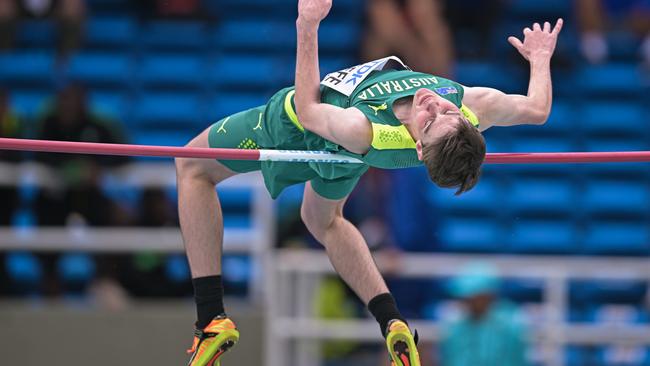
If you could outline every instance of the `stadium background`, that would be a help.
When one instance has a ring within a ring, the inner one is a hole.
[[[390,275],[390,284],[407,316],[417,319],[433,360],[439,322],[454,303],[447,284],[467,261],[480,260],[496,264],[503,277],[500,294],[519,305],[535,333],[529,356],[534,365],[650,365],[650,339],[648,293],[650,242],[650,174],[647,164],[595,164],[582,166],[562,165],[487,166],[478,188],[459,198],[428,183],[423,169],[371,173],[351,199],[348,215],[360,226],[379,253],[379,263]],[[3,154],[0,163],[5,216],[0,236],[0,361],[4,364],[98,364],[179,364],[184,361],[183,346],[189,345],[193,315],[189,274],[176,224],[173,162],[142,158],[103,164],[98,188],[123,219],[95,225],[90,218],[67,217],[63,222],[48,224],[41,216],[40,196],[62,179],[51,159],[28,154]],[[126,0],[89,0],[81,45],[62,56],[56,45],[60,31],[54,18],[21,20],[12,48],[0,54],[0,88],[7,91],[11,110],[20,122],[19,137],[38,137],[39,123],[58,91],[76,83],[85,87],[92,111],[120,128],[125,141],[142,144],[182,146],[210,123],[228,114],[261,104],[279,88],[292,83],[295,52],[295,0],[204,0],[201,14],[179,20],[160,17]],[[256,176],[245,176],[221,188],[226,224],[224,271],[228,310],[244,329],[242,342],[225,363],[283,365],[345,365],[351,358],[358,364],[377,364],[376,330],[350,292],[331,280],[329,266],[299,222],[300,186],[286,191],[275,203],[268,199]],[[489,25],[483,29],[452,28],[456,53],[452,77],[465,85],[493,86],[505,91],[523,93],[527,85],[527,67],[506,40],[534,21],[566,19],[553,66],[555,100],[548,124],[487,131],[488,152],[650,150],[650,134],[645,122],[650,109],[648,74],[636,52],[640,41],[627,31],[609,32],[610,59],[594,66],[581,57],[572,1],[505,0],[492,3],[498,11],[486,15],[471,12],[481,2],[463,1],[463,17]],[[358,63],[365,13],[364,1],[336,1],[332,12],[320,29],[321,71],[325,73]],[[311,321],[329,314],[323,303],[342,310],[328,315],[345,319],[334,323]],[[353,346],[321,342],[341,337],[357,339]],[[280,341],[281,329],[299,329]],[[168,215],[158,220],[145,220],[161,211]],[[102,201],[90,207],[108,211]]]

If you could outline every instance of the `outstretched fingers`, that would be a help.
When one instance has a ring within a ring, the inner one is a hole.
[[[508,42],[514,47],[518,50],[521,50],[522,46],[523,48],[523,43],[517,38],[513,36],[512,36],[508,38]]]
[[[560,17],[557,21],[555,26],[552,32],[552,34],[556,36],[559,35],[560,31],[562,30],[563,24],[563,19],[561,18]]]

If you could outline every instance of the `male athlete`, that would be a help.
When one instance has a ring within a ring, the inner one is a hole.
[[[561,18],[552,30],[549,22],[524,29],[524,42],[512,36],[508,40],[530,63],[530,83],[527,95],[508,95],[490,88],[465,87],[449,80],[409,70],[395,58],[382,59],[330,74],[321,83],[319,74],[317,30],[331,8],[331,0],[299,0],[299,15],[297,21],[297,58],[294,88],[286,88],[275,94],[266,105],[235,114],[212,125],[189,143],[191,147],[258,149],[327,150],[361,158],[365,164],[333,164],[229,161],[225,160],[176,159],[180,223],[192,274],[198,317],[189,365],[219,365],[219,357],[240,338],[235,325],[225,314],[222,298],[221,263],[223,220],[215,185],[238,173],[261,170],[268,190],[274,198],[288,185],[306,182],[301,211],[302,220],[315,238],[323,244],[335,269],[366,305],[378,322],[394,366],[420,366],[415,340],[376,266],[361,233],[342,216],[343,205],[361,175],[371,166],[382,168],[397,168],[426,165],[432,180],[439,186],[456,188],[458,194],[469,190],[477,183],[485,153],[485,142],[479,132],[493,126],[510,126],[520,124],[544,124],[550,112],[552,100],[550,62],[562,24]]]

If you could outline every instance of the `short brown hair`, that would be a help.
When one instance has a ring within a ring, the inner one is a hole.
[[[427,168],[431,180],[440,187],[447,188],[458,187],[456,195],[469,191],[477,184],[481,173],[481,166],[485,158],[486,152],[485,141],[480,131],[463,118],[459,117],[460,121],[456,129],[443,138],[436,142],[422,146],[423,161]]]

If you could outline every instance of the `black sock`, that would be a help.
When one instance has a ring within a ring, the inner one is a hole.
[[[192,279],[194,289],[195,299],[197,310],[197,318],[196,327],[199,329],[203,329],[217,316],[225,313],[223,302],[223,288],[221,275],[196,278]]]
[[[383,336],[385,337],[389,322],[394,319],[398,319],[404,321],[406,324],[406,321],[400,313],[398,309],[394,297],[389,293],[384,293],[375,297],[369,302],[368,307],[369,310],[373,315],[379,324]]]

